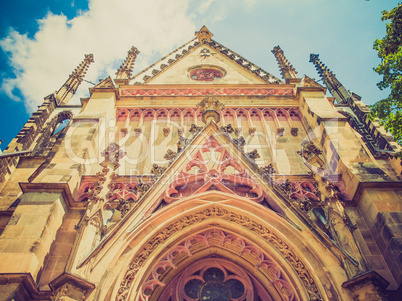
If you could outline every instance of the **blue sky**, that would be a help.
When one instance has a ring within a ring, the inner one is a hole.
[[[385,35],[385,25],[380,19],[382,10],[389,10],[398,4],[398,0],[243,0],[197,0],[89,0],[45,0],[33,1],[16,0],[0,2],[0,138],[5,142],[0,146],[3,150],[47,95],[59,89],[71,72],[80,62],[86,53],[93,53],[96,61],[91,66],[86,79],[93,82],[115,73],[131,46],[136,46],[141,52],[137,59],[134,74],[194,37],[194,32],[205,24],[214,34],[214,39],[278,77],[280,73],[271,51],[274,46],[280,45],[288,59],[296,69],[300,78],[305,74],[318,80],[318,75],[309,60],[310,53],[318,53],[322,61],[331,69],[346,88],[362,96],[365,103],[370,104],[387,96],[387,92],[381,91],[375,85],[381,78],[371,70],[380,62],[372,47],[373,41]],[[83,84],[73,101],[79,103],[79,98],[88,95],[88,84]]]

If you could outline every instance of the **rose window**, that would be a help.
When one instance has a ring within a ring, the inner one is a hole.
[[[200,272],[200,275],[195,274],[185,283],[184,290],[186,297],[190,300],[197,300],[204,301],[202,300],[215,301],[244,300],[245,296],[245,285],[233,275],[228,275],[219,268],[212,267]]]
[[[188,76],[192,79],[198,81],[212,81],[220,79],[225,76],[226,73],[225,70],[216,66],[209,66],[203,65],[205,66],[199,66],[192,68],[188,71]]]

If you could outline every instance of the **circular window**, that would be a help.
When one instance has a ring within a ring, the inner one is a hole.
[[[216,66],[204,65],[203,66],[199,66],[193,67],[188,70],[188,76],[192,79],[198,81],[212,81],[220,79],[226,75],[226,71],[222,68]]]

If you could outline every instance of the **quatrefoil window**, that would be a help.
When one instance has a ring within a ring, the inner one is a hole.
[[[207,269],[199,275],[193,275],[191,279],[186,282],[184,289],[186,295],[193,300],[208,301],[221,301],[240,300],[245,294],[245,287],[242,282],[230,275],[227,275],[219,268],[212,267]]]

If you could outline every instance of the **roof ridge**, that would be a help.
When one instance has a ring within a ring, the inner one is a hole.
[[[276,83],[283,83],[282,81],[273,75],[244,57],[233,51],[229,48],[223,45],[223,44],[211,39],[211,42],[208,44],[212,47],[216,49],[216,48],[213,44],[212,46],[213,43],[218,44],[222,47],[226,48],[229,51],[234,55],[239,57],[242,60],[247,62],[249,64],[241,64],[241,66],[247,69],[251,72],[263,79],[267,81],[264,77],[258,74],[256,74],[255,70],[265,72],[268,77],[270,76],[275,79]],[[229,58],[233,60],[237,63],[240,64],[236,59],[231,57],[227,54],[221,51],[220,52],[224,54]],[[245,66],[252,64],[255,68],[254,72],[250,70],[251,68],[252,67],[248,68]]]
[[[131,79],[131,81],[138,78],[141,74],[145,74],[146,72],[154,67],[158,64],[162,62],[175,53],[184,48],[190,43],[189,47],[198,45],[199,42],[198,42],[196,37],[194,38],[188,42],[180,46],[154,63],[149,66],[133,76]],[[154,77],[154,75],[149,78],[149,79],[145,80],[143,80],[144,82],[150,79]],[[143,83],[137,82],[133,84],[141,84]],[[191,45],[191,44],[193,44],[195,45]]]

